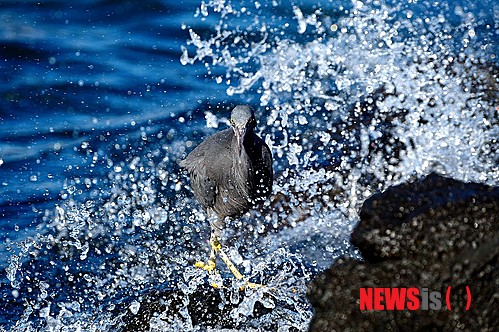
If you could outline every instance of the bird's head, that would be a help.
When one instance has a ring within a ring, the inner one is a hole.
[[[238,145],[238,149],[239,155],[243,149],[243,145],[245,136],[248,131],[252,131],[256,124],[254,113],[251,107],[247,105],[237,105],[232,111],[230,120],[232,128],[237,139]]]

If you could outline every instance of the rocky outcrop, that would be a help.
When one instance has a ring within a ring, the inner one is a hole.
[[[212,287],[207,284],[206,286],[199,286],[194,290],[187,292],[181,290],[176,287],[170,287],[163,285],[147,290],[140,296],[136,296],[123,302],[115,312],[121,319],[119,331],[165,331],[169,330],[178,331],[188,331],[196,328],[205,329],[233,329],[243,324],[244,320],[233,314],[244,299],[244,292],[241,291],[236,301],[229,299],[231,291],[227,289],[223,298],[224,291]],[[248,309],[253,317],[259,317],[269,313],[272,309],[265,308],[261,302],[254,301]]]
[[[345,258],[339,260],[331,268],[320,275],[309,285],[309,298],[315,309],[315,315],[310,326],[310,331],[363,331],[384,330],[407,331],[411,330],[428,331],[434,330],[493,331],[499,326],[499,316],[497,310],[499,295],[499,273],[497,268],[499,253],[499,189],[472,183],[465,183],[435,175],[430,175],[424,179],[390,188],[384,192],[373,196],[365,202],[360,214],[361,220],[352,235],[352,243],[358,247],[366,261],[356,261]],[[375,287],[396,288],[417,288],[420,292],[417,298],[420,304],[417,310],[360,310],[360,288],[371,288]],[[426,297],[425,292],[439,295],[440,309],[423,310],[422,302]],[[471,294],[471,302],[467,311],[468,299]]]

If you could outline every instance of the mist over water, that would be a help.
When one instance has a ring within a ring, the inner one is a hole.
[[[375,192],[433,172],[461,180],[499,185],[499,114],[497,92],[497,20],[499,9],[494,2],[450,1],[440,3],[421,1],[297,1],[191,2],[187,9],[151,1],[127,25],[105,20],[106,13],[131,13],[138,8],[100,3],[89,17],[95,20],[91,37],[121,41],[117,44],[94,43],[86,36],[70,62],[53,77],[46,75],[65,53],[74,54],[75,34],[59,47],[41,28],[27,48],[48,63],[30,72],[31,58],[11,56],[34,82],[14,83],[14,72],[2,83],[1,126],[8,127],[0,147],[3,219],[0,251],[8,258],[2,265],[2,328],[14,331],[47,330],[121,330],[125,313],[139,313],[141,294],[162,285],[187,295],[212,282],[230,285],[220,290],[227,304],[236,305],[230,314],[240,330],[306,330],[313,313],[305,295],[308,280],[345,254],[362,259],[348,241],[363,201]],[[188,180],[175,163],[208,135],[226,126],[231,105],[248,102],[256,109],[259,133],[271,148],[274,158],[275,182],[271,199],[262,208],[228,224],[223,234],[232,259],[251,280],[269,285],[274,290],[247,289],[240,299],[239,285],[220,262],[221,279],[210,279],[191,262],[208,257],[209,222],[189,189]],[[187,302],[177,316],[151,317],[152,330],[204,330],[192,323]],[[2,45],[22,44],[23,33],[13,36],[3,32]],[[258,318],[251,315],[256,304],[272,310]],[[23,105],[41,109],[27,121]],[[47,99],[22,90],[24,83],[30,90],[48,93]],[[19,8],[2,8],[3,15],[12,18]],[[78,32],[87,22],[76,22],[71,28]],[[56,7],[48,9],[58,27]],[[90,65],[92,74],[80,78]],[[60,47],[59,56],[49,49]],[[91,104],[81,109],[82,101]]]

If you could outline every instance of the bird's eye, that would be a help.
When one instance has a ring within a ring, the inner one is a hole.
[[[232,126],[235,126],[235,123],[233,119],[231,117],[230,122]]]

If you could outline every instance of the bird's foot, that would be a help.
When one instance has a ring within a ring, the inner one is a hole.
[[[218,277],[217,272],[216,265],[214,261],[209,260],[206,262],[199,261],[195,263],[195,267],[200,268],[206,271],[210,276],[210,281],[212,277]],[[267,286],[263,284],[254,283],[249,281],[247,281],[238,287],[242,291],[248,288],[253,289],[263,288],[267,288]],[[225,288],[222,284],[222,286],[218,283],[211,281],[210,285],[215,288]],[[244,277],[236,270],[234,274],[239,281]]]
[[[195,267],[200,268],[204,270],[208,273],[210,282],[210,284],[212,287],[217,289],[222,287],[223,289],[223,285],[221,281],[221,278],[217,271],[216,266],[215,260],[210,258],[207,262],[199,261],[195,263]]]
[[[199,261],[195,263],[195,267],[200,268],[206,271],[210,274],[214,274],[216,271],[216,265],[214,261],[210,260],[207,261],[209,262],[205,262]]]
[[[260,284],[247,281],[244,285],[240,286],[240,290],[243,290],[247,288],[255,289],[260,288],[267,288],[267,286],[263,284]]]
[[[209,258],[207,262],[199,261],[195,263],[195,267],[200,268],[208,272],[208,274],[212,275],[216,273],[216,254],[214,249],[211,250]]]
[[[244,277],[222,248],[220,241],[214,236],[210,241],[210,245],[212,249],[210,256],[207,262],[200,261],[195,263],[195,266],[204,270],[208,272],[209,275],[215,275],[217,271],[216,266],[215,259],[216,261],[216,254],[220,257],[237,280],[243,281]],[[258,288],[266,288],[266,285],[246,281],[243,285],[239,286],[241,291],[247,288],[255,289]],[[220,286],[216,284],[212,283],[211,285],[215,288],[220,288]]]

